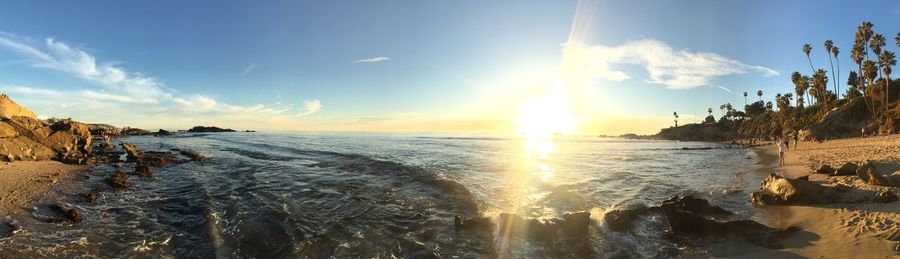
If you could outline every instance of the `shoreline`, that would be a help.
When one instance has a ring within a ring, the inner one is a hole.
[[[75,178],[83,176],[92,167],[88,165],[79,165],[67,164],[52,160],[44,160],[42,161],[25,161],[7,162],[0,164],[0,178],[4,179],[0,183],[0,193],[6,194],[0,200],[0,216],[7,216],[22,213],[28,209],[71,193],[68,189]]]
[[[895,201],[890,203],[822,204],[770,206],[763,207],[763,222],[770,226],[782,228],[792,226],[800,227],[804,232],[786,238],[786,248],[772,251],[785,252],[804,257],[873,258],[888,258],[900,255],[900,210],[900,202]],[[814,174],[816,166],[825,163],[837,167],[846,162],[862,163],[869,159],[895,161],[900,157],[900,153],[882,152],[900,148],[900,136],[891,135],[867,138],[852,138],[833,140],[821,143],[811,142],[801,142],[798,149],[791,148],[785,155],[785,167],[778,167],[778,156],[776,148],[771,144],[753,148],[764,165],[759,169],[774,173],[781,173],[789,179],[809,175],[811,181],[824,182],[842,182],[852,186],[866,184],[854,176],[829,177]]]

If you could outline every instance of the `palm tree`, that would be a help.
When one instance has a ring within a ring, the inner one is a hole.
[[[810,44],[805,44],[802,49],[806,56],[807,56],[809,63],[810,66],[813,71],[814,73],[815,71],[815,70],[812,65],[810,56],[811,48]]]
[[[802,96],[805,91],[800,81],[801,81],[803,77],[799,72],[795,71],[791,74],[791,80],[794,85],[795,85],[795,93],[796,93],[798,97]],[[801,102],[800,104],[801,98],[797,98],[797,107],[802,107]]]
[[[807,93],[807,97],[806,99],[811,106],[812,104],[813,98],[810,98],[810,95],[812,95],[816,93],[815,88],[814,90],[811,86],[812,79],[808,76],[803,75],[800,80],[800,84],[802,85],[803,91]]]
[[[873,24],[869,21],[864,21],[858,27],[857,36],[856,40],[860,43],[866,48],[864,54],[867,61],[868,59],[868,46],[865,46],[873,36]]]
[[[885,84],[885,107],[886,113],[889,108],[888,105],[890,100],[889,91],[889,86],[891,70],[892,66],[896,65],[895,53],[888,51],[884,51],[879,57],[879,62],[885,77],[886,77]]]
[[[847,85],[848,85],[850,89],[848,91],[847,96],[849,97],[853,97],[857,96],[859,90],[858,90],[860,82],[858,81],[860,81],[856,72],[857,71],[850,71],[849,75],[848,76]],[[856,94],[850,95],[851,91],[855,93]]]
[[[822,69],[818,69],[813,75],[813,79],[812,83],[813,85],[813,89],[816,89],[817,96],[815,97],[819,100],[826,101],[824,102],[825,108],[827,111],[827,100],[826,96],[827,92],[827,86],[828,80],[827,75],[827,71]]]
[[[870,43],[869,41],[869,46],[875,55],[876,60],[877,59],[879,59],[882,51],[882,46],[883,48],[886,44],[884,36],[876,33],[871,39]],[[878,62],[877,60],[875,61]],[[881,72],[880,70],[879,73]]]
[[[832,48],[832,53],[835,59],[836,59],[837,67],[837,73],[835,77],[833,73],[833,75],[835,78],[836,87],[836,91],[835,94],[839,96],[840,90],[840,83],[839,85],[840,78],[839,80],[840,73],[840,69],[839,52],[839,48],[835,46],[833,47]]]
[[[758,96],[760,101],[761,101],[761,97],[763,94],[764,93],[760,90],[757,91],[757,96]]]
[[[900,48],[900,32],[898,32],[896,37],[894,38],[896,43],[897,47]]]
[[[862,89],[864,96],[868,94],[870,96],[875,93],[869,93],[868,89],[874,82],[878,70],[877,66],[874,62],[870,60],[866,60],[863,64],[863,76],[867,82],[868,86]],[[875,101],[873,98],[871,110],[875,113],[876,109],[875,108]]]
[[[743,92],[743,96],[745,100],[745,108],[747,105],[747,98],[748,94],[745,90],[745,92]]]
[[[678,117],[677,111],[673,113],[675,125],[675,127],[678,127],[678,121],[679,115]]]
[[[833,47],[833,43],[831,40],[827,40],[824,42],[824,46],[826,51],[826,55],[828,56],[831,69],[832,69],[832,78],[834,78],[834,66],[832,60],[831,53],[834,46]],[[835,91],[836,94],[837,92],[837,80],[834,80],[833,83]]]
[[[709,108],[708,109],[709,116],[712,116],[712,111],[713,111],[711,107]]]
[[[851,57],[858,66],[858,73],[860,80],[858,80],[859,84],[856,85],[858,89],[857,90],[861,91],[865,103],[871,110],[872,108],[866,98],[866,94],[865,90],[866,86],[865,74],[863,70],[864,51],[865,51],[864,45],[861,41],[860,33],[858,30],[857,35],[857,39],[852,48],[851,53]]]

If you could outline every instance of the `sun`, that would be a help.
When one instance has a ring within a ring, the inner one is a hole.
[[[549,137],[555,135],[566,135],[573,134],[576,126],[576,118],[569,113],[566,89],[564,84],[558,82],[549,94],[537,98],[527,102],[522,105],[519,119],[519,132],[528,137]]]

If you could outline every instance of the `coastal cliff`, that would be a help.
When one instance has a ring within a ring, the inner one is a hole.
[[[0,95],[0,160],[9,161],[31,160],[32,161],[52,159],[57,159],[67,161],[84,162],[83,158],[90,153],[92,137],[87,125],[68,119],[56,121],[52,123],[38,120],[32,111],[20,106],[5,95]]]

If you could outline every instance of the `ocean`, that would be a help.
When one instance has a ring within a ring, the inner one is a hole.
[[[544,140],[487,135],[445,135],[239,132],[231,133],[186,134],[166,137],[132,136],[113,140],[132,143],[144,150],[192,149],[211,158],[203,163],[193,162],[154,169],[154,177],[145,179],[130,175],[134,186],[121,192],[103,192],[94,204],[81,201],[74,194],[64,200],[82,209],[86,220],[78,224],[56,224],[37,221],[31,214],[11,215],[26,228],[15,237],[0,241],[0,254],[22,257],[41,256],[78,258],[409,258],[439,255],[445,258],[518,257],[538,258],[555,257],[666,257],[685,249],[662,233],[666,226],[663,218],[642,218],[629,231],[617,232],[606,229],[601,218],[607,210],[636,204],[653,205],[674,195],[695,195],[737,213],[741,217],[756,217],[759,211],[749,205],[749,195],[766,175],[755,169],[762,167],[754,151],[713,143],[585,137],[558,137]],[[580,240],[537,241],[489,232],[454,229],[454,217],[496,216],[508,212],[528,218],[551,219],[578,210],[592,212],[587,236]],[[102,182],[118,166],[129,172],[128,164],[97,165],[87,178],[71,183],[73,192],[85,192]]]

